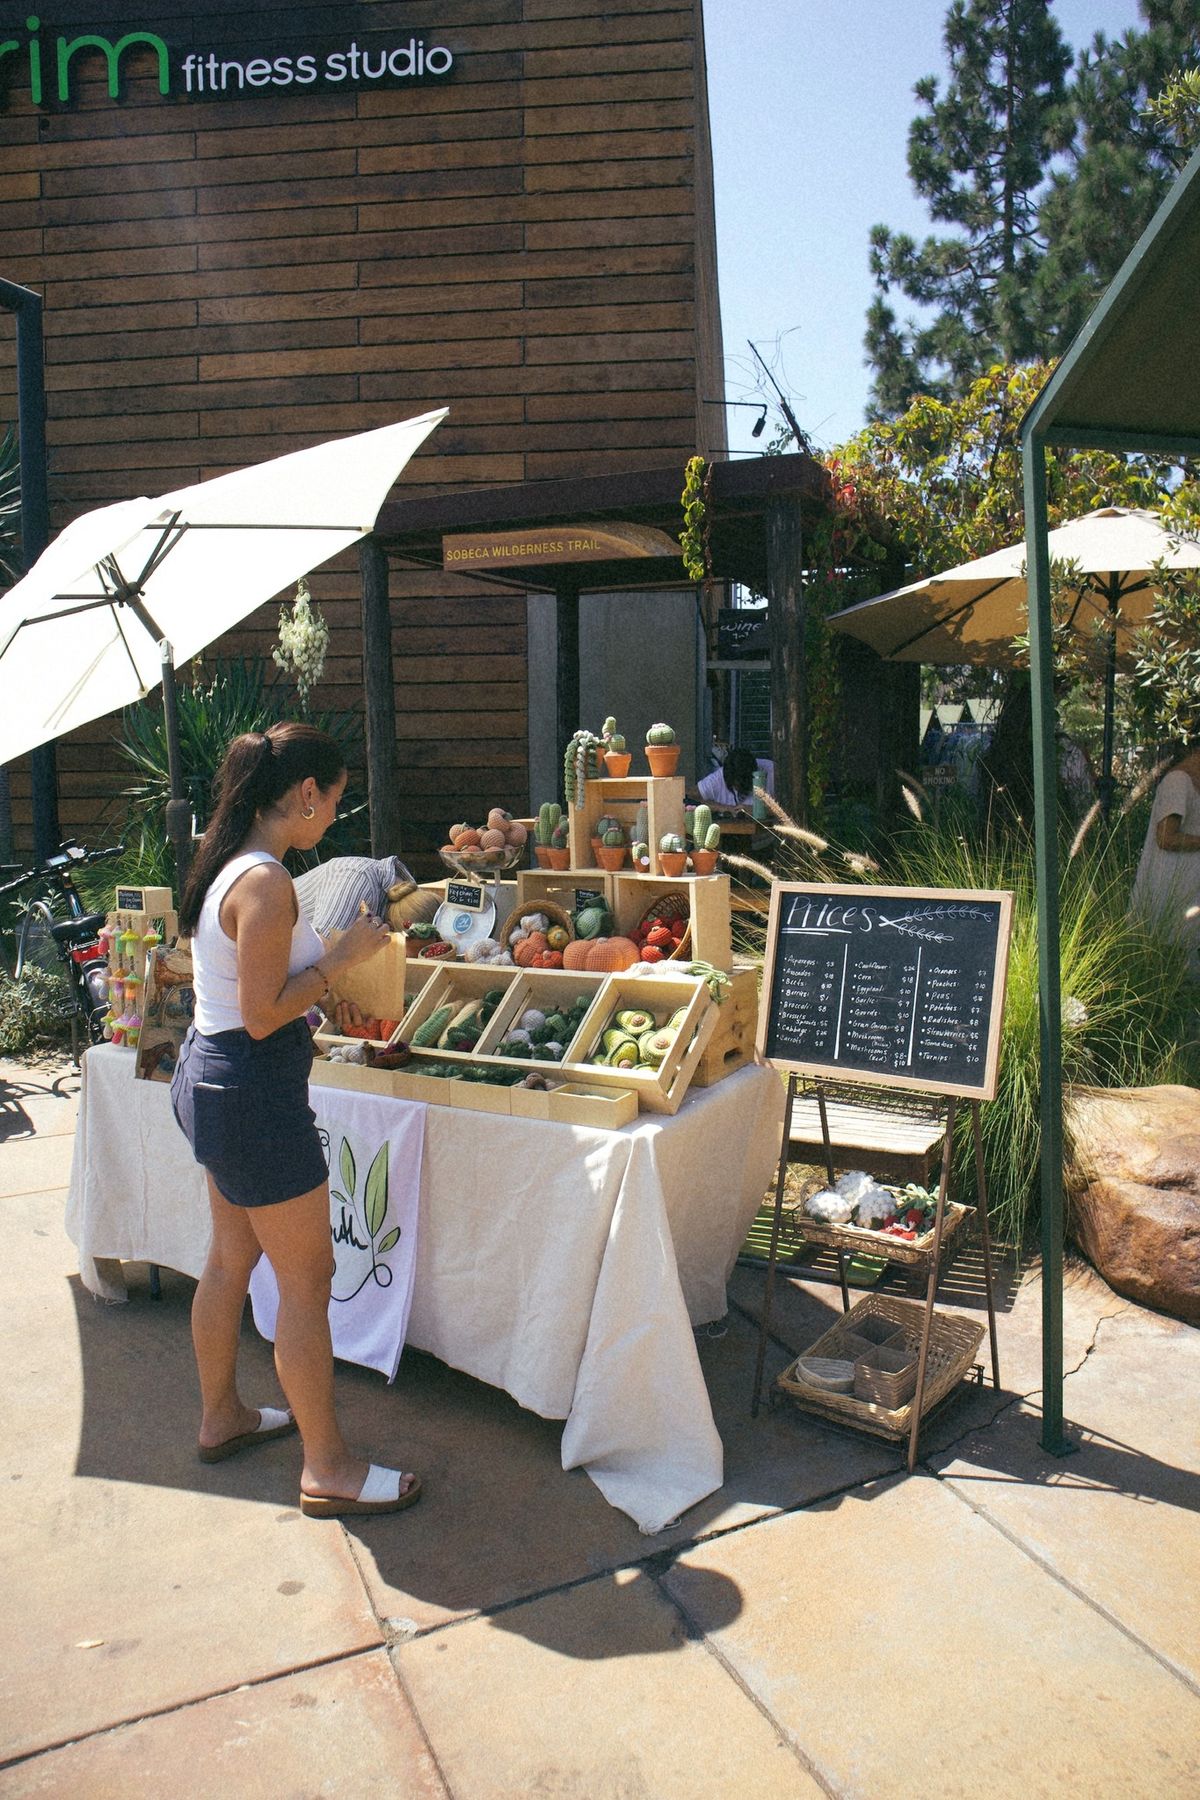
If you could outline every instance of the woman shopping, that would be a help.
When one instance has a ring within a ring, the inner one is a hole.
[[[1182,756],[1158,784],[1133,890],[1133,910],[1163,926],[1187,950],[1189,970],[1194,979],[1200,980],[1200,737],[1193,738]]]
[[[332,823],[347,780],[336,741],[309,725],[286,723],[234,739],[213,785],[217,804],[185,886],[179,913],[180,934],[192,937],[196,1012],[170,1089],[175,1116],[207,1174],[213,1241],[193,1302],[192,1329],[202,1397],[200,1460],[214,1462],[299,1428],[303,1446],[301,1509],[310,1516],[331,1517],[400,1511],[420,1498],[417,1476],[373,1465],[347,1448],[335,1414],[328,1306],[333,1267],[327,1170],[307,1092],[313,1050],[305,1014],[327,995],[337,973],[377,953],[388,935],[379,918],[363,916],[329,949],[299,913],[293,883],[281,861],[289,850],[312,850]],[[291,1412],[247,1406],[238,1393],[236,1366],[239,1331],[252,1268],[262,1252],[271,1264],[279,1291],[274,1360]]]

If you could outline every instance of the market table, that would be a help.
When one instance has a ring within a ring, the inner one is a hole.
[[[691,1092],[675,1116],[647,1115],[617,1131],[432,1106],[425,1109],[414,1290],[406,1342],[508,1393],[524,1408],[563,1421],[562,1467],[584,1467],[609,1501],[653,1533],[722,1485],[723,1458],[692,1330],[724,1315],[726,1280],[778,1160],[783,1087],[773,1070],[751,1065],[710,1088]],[[125,1298],[120,1260],[152,1262],[198,1277],[208,1252],[209,1220],[204,1179],[172,1117],[167,1085],[133,1080],[133,1053],[100,1045],[86,1052],[66,1221],[86,1287],[103,1299]],[[323,1125],[335,1127],[344,1090],[312,1089]],[[398,1121],[418,1103],[393,1100]]]

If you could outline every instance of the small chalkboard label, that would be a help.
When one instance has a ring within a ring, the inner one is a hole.
[[[447,881],[446,899],[449,904],[477,912],[482,910],[485,900],[485,890],[473,883],[459,883]]]
[[[575,888],[574,893],[574,910],[577,912],[588,906],[594,905],[607,906],[607,902],[603,891],[587,888]]]
[[[116,891],[116,910],[143,911],[143,903],[144,891],[141,887],[127,888],[118,887]]]
[[[1012,903],[1011,893],[777,883],[772,887],[759,1033],[759,1052],[778,1067],[802,1073],[986,1099],[995,1097]]]

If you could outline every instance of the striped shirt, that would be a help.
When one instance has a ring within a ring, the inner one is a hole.
[[[329,931],[347,929],[359,915],[361,902],[379,918],[385,915],[387,890],[396,883],[411,880],[410,872],[398,857],[392,856],[377,860],[359,856],[343,856],[334,858],[296,877],[295,886],[300,912],[322,936]]]

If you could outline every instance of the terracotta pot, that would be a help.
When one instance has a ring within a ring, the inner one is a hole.
[[[698,876],[710,875],[715,871],[718,853],[712,850],[692,850],[690,857],[692,872]]]
[[[551,847],[536,842],[533,847],[536,860],[539,867],[544,868],[549,868],[553,866],[550,862]]]
[[[607,773],[610,778],[619,779],[626,777],[629,771],[632,759],[632,753],[627,751],[623,752],[607,751],[604,757]]]
[[[593,866],[599,866],[598,858],[600,850],[602,846],[602,839],[597,835],[592,835],[589,840],[591,850],[593,858]]]
[[[658,858],[661,872],[668,877],[677,878],[684,874],[688,857],[685,852],[659,852]]]
[[[570,852],[568,848],[545,847],[548,860],[547,865],[550,869],[561,872],[568,869],[570,865]]]
[[[680,755],[680,748],[679,744],[659,745],[649,745],[645,746],[646,760],[653,776],[670,776],[675,773]]]
[[[601,844],[597,852],[600,866],[604,869],[610,871],[616,871],[623,868],[628,852],[628,847],[624,845],[611,847]]]

